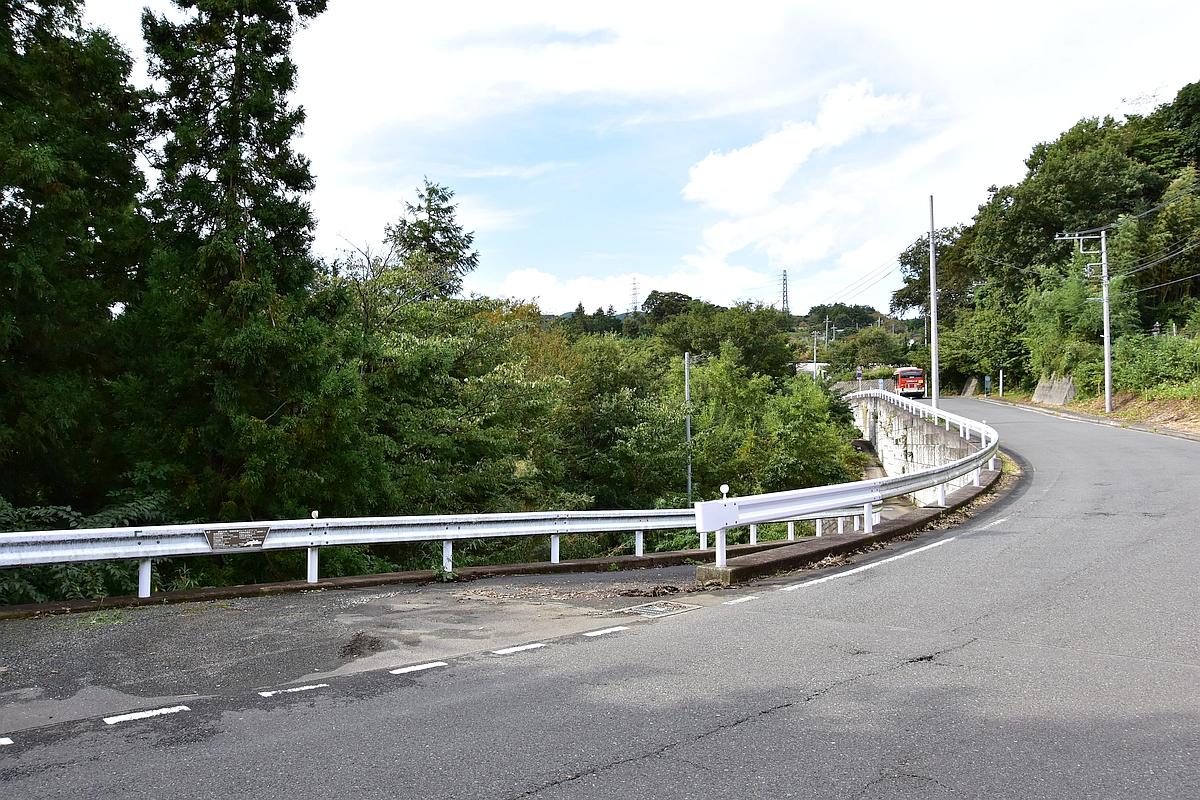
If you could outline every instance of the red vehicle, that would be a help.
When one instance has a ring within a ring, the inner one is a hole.
[[[924,397],[926,392],[926,385],[925,374],[922,369],[914,367],[902,367],[895,370],[894,375],[897,394],[908,397]]]

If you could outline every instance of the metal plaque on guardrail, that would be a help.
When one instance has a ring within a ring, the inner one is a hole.
[[[270,527],[247,527],[241,528],[205,530],[205,535],[213,551],[222,550],[236,550],[261,549]]]

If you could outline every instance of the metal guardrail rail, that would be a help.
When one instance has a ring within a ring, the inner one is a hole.
[[[945,506],[945,487],[948,482],[972,472],[975,486],[980,484],[980,472],[986,462],[994,470],[999,443],[999,434],[984,422],[972,420],[881,389],[871,389],[848,394],[847,399],[876,399],[891,403],[933,424],[944,424],[947,431],[957,425],[961,437],[971,442],[977,434],[980,448],[965,456],[945,464],[905,474],[849,483],[695,503],[698,531],[716,532],[716,566],[725,566],[725,530],[749,524],[760,524],[805,516],[811,517],[829,513],[832,508],[861,507],[865,533],[873,533],[874,506],[887,499],[931,488],[939,488],[939,505]]]
[[[964,438],[979,432],[981,450],[947,465],[906,475],[784,492],[698,503],[692,509],[584,511],[310,519],[0,533],[0,568],[117,559],[139,560],[139,597],[149,597],[152,561],[156,558],[270,551],[307,548],[307,581],[317,583],[319,547],[346,545],[441,541],[443,571],[453,571],[453,544],[456,540],[513,536],[550,536],[550,562],[559,563],[561,535],[635,532],[635,555],[644,555],[644,531],[694,529],[699,533],[701,549],[707,549],[708,532],[716,532],[717,565],[725,564],[725,530],[749,525],[751,543],[757,540],[757,525],[769,522],[788,522],[788,539],[795,539],[795,521],[814,520],[820,536],[824,519],[837,519],[840,533],[845,518],[854,517],[857,531],[860,518],[864,531],[871,532],[877,514],[874,505],[887,498],[939,485],[978,468],[997,451],[998,435],[987,425],[944,412],[881,390],[869,390],[848,396],[852,398],[879,397],[935,422],[958,425]]]

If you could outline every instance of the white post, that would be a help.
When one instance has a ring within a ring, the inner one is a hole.
[[[821,537],[823,534],[823,519],[817,519],[814,521],[815,535],[817,537]]]
[[[550,538],[550,561],[555,564],[560,563],[560,536],[557,534],[552,534]]]
[[[857,533],[860,529],[860,518],[857,514],[852,517],[853,521],[853,531]]]
[[[788,540],[795,540],[796,536],[795,523],[794,521],[788,521],[787,526],[787,536]]]
[[[951,429],[951,422],[948,416],[945,419],[945,428],[948,433]]]
[[[700,532],[700,550],[706,550],[708,546],[708,532]]]
[[[975,468],[972,473],[973,487],[981,487],[981,468]]]
[[[873,533],[874,527],[874,511],[872,503],[867,503],[863,505],[864,512],[863,516],[864,524],[864,533],[869,534]]]
[[[442,543],[442,570],[447,573],[453,573],[453,544],[452,540],[444,540]]]
[[[844,533],[844,518],[840,516],[837,519],[837,533],[840,535]]]
[[[999,372],[999,397],[1003,399],[1004,391],[1004,372],[1002,368]]]
[[[946,507],[946,484],[938,484],[937,489],[938,505],[941,507]]]
[[[635,532],[635,555],[640,557],[644,555],[644,532],[640,530]]]
[[[749,543],[753,545],[753,544],[757,544],[758,538],[758,526],[755,524],[751,524],[749,527]]]
[[[151,593],[152,558],[144,558],[139,560],[138,573],[138,597],[143,598],[148,598]]]
[[[319,581],[319,560],[317,547],[309,547],[307,550],[307,560],[306,581],[311,584]]]
[[[723,528],[716,531],[716,567],[722,567],[726,566],[726,530]]]

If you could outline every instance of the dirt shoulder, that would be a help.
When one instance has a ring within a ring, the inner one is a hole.
[[[1200,404],[1192,400],[1177,399],[1161,400],[1150,399],[1127,392],[1113,394],[1113,413],[1105,414],[1103,397],[1080,399],[1062,406],[1034,402],[1027,394],[1008,394],[1001,400],[995,397],[988,398],[1015,405],[1028,406],[1054,413],[1086,418],[1109,424],[1200,440]]]

